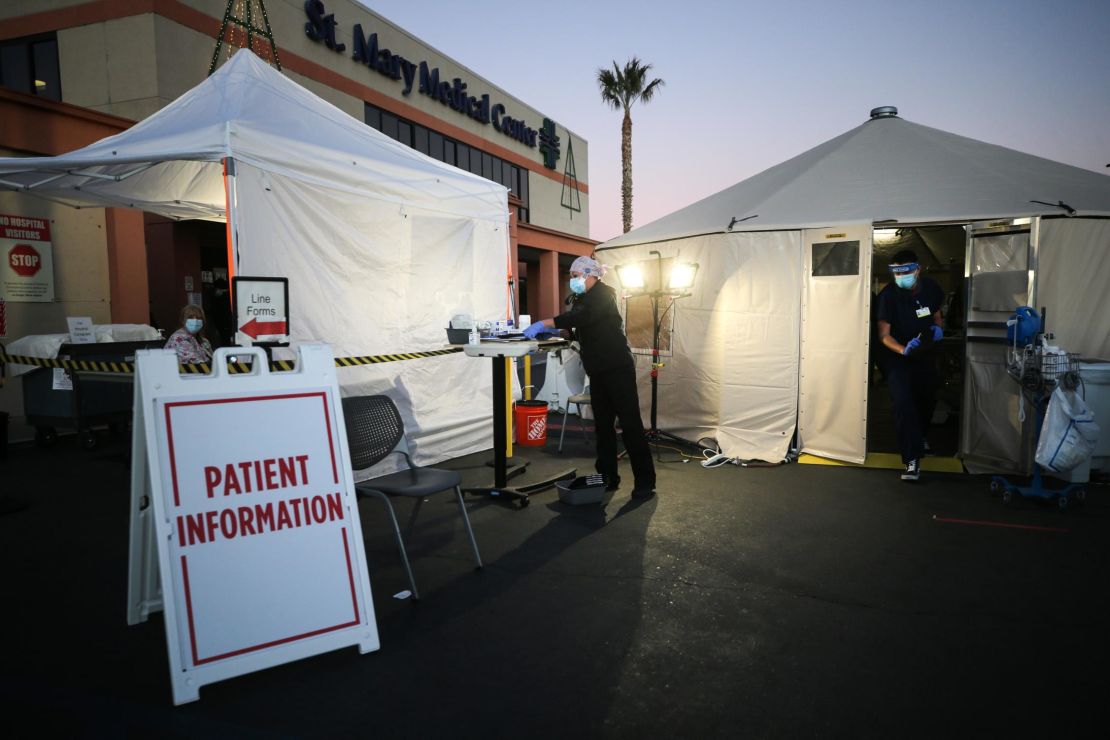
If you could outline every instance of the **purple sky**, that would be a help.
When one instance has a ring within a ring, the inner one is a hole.
[[[602,105],[596,83],[596,68],[637,55],[667,82],[651,104],[633,108],[634,226],[642,225],[747,178],[864,122],[873,106],[895,105],[907,120],[1110,175],[1110,0],[847,0],[843,2],[796,0],[760,3],[708,0],[608,0],[514,3],[501,0],[359,0],[372,9],[588,140],[591,236],[602,241],[620,234],[620,114]]]

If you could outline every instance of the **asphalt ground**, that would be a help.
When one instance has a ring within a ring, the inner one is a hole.
[[[467,504],[486,567],[477,573],[451,496],[431,498],[408,545],[422,601],[393,598],[408,586],[379,501],[359,505],[382,649],[363,656],[353,647],[202,687],[199,702],[173,707],[162,617],[128,628],[125,617],[129,494],[124,441],[102,435],[103,446],[90,453],[66,436],[51,450],[16,444],[0,464],[1,497],[9,511],[0,517],[3,606],[0,708],[13,736],[206,738],[473,737],[779,737],[1102,736],[1106,682],[1110,494],[1092,485],[1085,505],[1064,511],[1027,498],[1006,507],[982,477],[936,474],[905,485],[893,471],[798,465],[704,469],[664,449],[656,498],[634,502],[626,484],[604,506],[566,506],[549,489],[523,509],[475,497]],[[571,466],[592,470],[590,443],[568,431],[567,447],[515,451],[533,462],[524,481]],[[450,462],[471,485],[487,481],[486,452]],[[398,503],[398,517],[405,522],[407,502]]]

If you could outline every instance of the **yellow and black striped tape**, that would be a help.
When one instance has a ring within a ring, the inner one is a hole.
[[[61,368],[72,371],[124,374],[134,374],[134,362],[124,362],[84,360],[64,360],[15,355],[9,355],[0,349],[0,364],[17,364],[47,368]],[[352,367],[420,359],[452,354],[462,351],[460,346],[431,351],[350,357],[336,357],[334,361],[337,367]],[[209,363],[179,364],[181,374],[211,374],[211,368]],[[270,371],[286,372],[295,370],[295,362],[286,360],[270,361]],[[251,365],[239,362],[233,363],[228,362],[228,371],[233,374],[250,373]]]

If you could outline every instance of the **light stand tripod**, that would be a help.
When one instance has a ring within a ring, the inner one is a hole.
[[[695,446],[693,442],[677,436],[658,428],[658,382],[659,370],[666,365],[660,361],[660,337],[662,324],[668,311],[673,307],[676,300],[685,296],[672,294],[660,291],[654,291],[646,295],[652,303],[653,334],[650,377],[651,386],[650,426],[645,432],[648,442],[654,444],[664,441],[672,441],[686,445]],[[670,302],[660,315],[660,303],[663,298],[671,298]]]
[[[659,251],[651,249],[650,253],[657,257],[657,289],[643,295],[651,299],[653,327],[651,377],[651,397],[650,428],[645,431],[649,444],[657,444],[661,441],[671,441],[695,447],[695,443],[659,429],[657,422],[658,400],[658,381],[659,369],[665,366],[659,360],[661,328],[667,313],[671,310],[678,299],[690,296],[688,292],[663,291],[662,257]],[[671,299],[660,315],[660,301],[665,298]],[[693,275],[689,278],[692,283]]]

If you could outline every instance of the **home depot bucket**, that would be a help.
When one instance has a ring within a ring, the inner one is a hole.
[[[515,404],[515,443],[522,446],[545,446],[547,437],[547,423],[548,403],[541,401],[520,401]]]

